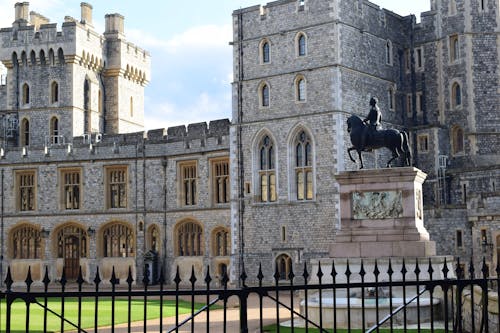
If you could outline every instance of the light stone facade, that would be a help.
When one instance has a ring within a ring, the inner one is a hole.
[[[173,280],[178,265],[182,279],[188,280],[193,265],[198,278],[208,273],[217,278],[228,267],[231,280],[236,283],[244,268],[254,283],[260,263],[267,280],[277,271],[284,280],[291,271],[300,276],[304,266],[327,256],[340,223],[338,186],[334,175],[358,168],[346,155],[350,143],[345,120],[353,114],[363,117],[368,113],[370,96],[377,96],[383,116],[382,128],[406,129],[411,135],[414,165],[429,175],[424,185],[424,223],[440,254],[460,256],[466,263],[472,254],[477,264],[484,253],[491,268],[498,257],[498,187],[500,183],[498,91],[500,10],[496,1],[450,0],[431,0],[431,10],[422,14],[418,25],[414,16],[402,17],[365,0],[282,0],[233,12],[233,48],[234,70],[232,121],[223,120],[144,132],[144,88],[150,77],[150,53],[126,41],[123,15],[107,14],[104,34],[94,31],[91,5],[82,2],[82,19],[66,18],[60,29],[38,13],[29,13],[28,3],[16,4],[14,25],[0,30],[0,59],[7,69],[7,76],[0,81],[1,146],[2,254],[1,275],[9,265],[17,282],[23,281],[29,266],[36,281],[40,281],[46,268],[51,279],[60,279],[65,266],[81,267],[84,278],[91,283],[98,266],[105,280],[110,278],[113,266],[120,279],[124,279],[130,266],[137,282],[142,281],[146,271],[164,265],[167,282]],[[364,153],[365,167],[383,167],[390,156],[388,152]],[[228,175],[220,167],[219,161],[227,161]],[[56,82],[58,93],[56,101],[53,96],[52,84]],[[230,177],[230,195],[223,189]],[[69,255],[77,249],[81,255]],[[159,262],[149,262],[153,255]]]

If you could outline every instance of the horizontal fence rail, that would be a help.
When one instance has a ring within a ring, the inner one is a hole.
[[[58,281],[50,281],[47,267],[41,285],[35,285],[29,269],[22,287],[15,286],[9,267],[5,280],[5,290],[0,291],[0,331],[31,332],[69,331],[76,332],[136,332],[140,331],[179,332],[280,332],[287,325],[292,333],[301,328],[306,332],[335,332],[341,328],[351,331],[358,328],[365,332],[379,332],[381,328],[392,331],[399,327],[405,331],[456,332],[498,332],[500,306],[498,301],[500,268],[497,261],[496,277],[488,277],[488,268],[484,260],[480,271],[476,272],[471,260],[468,272],[463,272],[461,262],[443,264],[438,272],[429,259],[428,265],[415,260],[396,265],[389,259],[382,272],[378,260],[372,266],[361,260],[360,265],[325,263],[325,272],[320,263],[313,269],[304,265],[303,271],[296,275],[291,269],[285,275],[277,269],[269,284],[260,267],[254,280],[249,279],[244,268],[236,287],[232,285],[226,272],[217,282],[208,272],[204,277],[197,277],[193,266],[189,280],[182,281],[178,266],[174,280],[168,283],[161,269],[158,283],[152,286],[147,271],[141,285],[134,281],[131,267],[127,279],[121,285],[113,270],[109,284],[104,284],[98,268],[92,284],[84,282],[81,270],[76,281],[67,281],[64,272]]]

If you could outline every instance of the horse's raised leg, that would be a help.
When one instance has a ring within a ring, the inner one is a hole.
[[[348,150],[348,154],[352,162],[356,163],[356,162],[351,155],[351,151],[353,150],[357,150],[356,149],[355,147],[350,147]]]

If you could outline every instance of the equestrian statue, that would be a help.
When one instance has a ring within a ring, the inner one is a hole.
[[[385,147],[392,151],[392,157],[387,163],[387,168],[391,167],[391,162],[403,154],[405,165],[410,166],[411,160],[411,153],[409,145],[408,136],[407,132],[394,129],[382,130],[377,129],[380,125],[382,116],[377,103],[377,98],[373,97],[370,100],[370,109],[367,117],[363,120],[359,117],[354,115],[348,118],[347,123],[352,145],[348,150],[349,157],[355,164],[356,162],[351,155],[351,151],[356,150],[360,161],[360,169],[363,169],[362,152],[366,152]]]

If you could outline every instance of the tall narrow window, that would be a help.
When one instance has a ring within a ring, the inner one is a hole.
[[[158,226],[154,225],[149,229],[149,249],[156,252],[159,252],[160,248],[160,232]]]
[[[51,103],[57,103],[59,100],[59,87],[58,83],[54,81],[54,82],[51,83]]]
[[[90,104],[91,96],[90,83],[88,79],[87,78],[84,82],[83,98],[84,118],[84,133],[91,133],[91,115]]]
[[[216,160],[212,162],[212,177],[213,197],[214,203],[217,204],[229,203],[230,199],[230,194],[229,171],[229,161],[226,159],[222,160]]]
[[[196,222],[188,221],[189,222],[184,222],[177,226],[176,231],[176,240],[177,244],[176,249],[176,255],[181,256],[202,256],[204,244],[203,233],[202,227]]]
[[[410,117],[413,115],[412,100],[412,96],[411,94],[407,94],[406,99],[406,106],[407,116]]]
[[[30,142],[30,124],[28,119],[24,118],[21,123],[21,133],[20,137],[21,141],[21,146],[29,146]]]
[[[267,84],[263,84],[261,87],[260,92],[260,105],[263,107],[269,107],[270,103],[270,90],[268,85]]]
[[[423,53],[423,49],[424,48],[420,47],[415,50],[416,65],[416,69],[419,70],[423,69],[424,63]]]
[[[270,62],[270,44],[268,40],[263,40],[261,43],[260,47],[261,63],[265,64]]]
[[[59,121],[57,117],[52,117],[50,121],[50,132],[51,140],[52,144],[58,144],[62,143],[62,142],[59,131]]]
[[[463,247],[463,231],[461,230],[456,230],[456,235],[455,240],[456,248],[458,249],[462,249]]]
[[[453,154],[459,154],[464,152],[464,133],[462,128],[458,126],[454,126],[452,129],[452,150]]]
[[[392,65],[393,63],[393,49],[392,42],[389,40],[387,40],[386,45],[386,64],[388,65]]]
[[[429,150],[429,137],[427,134],[423,134],[418,136],[417,148],[420,153],[427,153]]]
[[[81,181],[81,174],[80,170],[64,170],[61,172],[62,188],[62,203],[63,209],[67,210],[71,210],[80,209],[80,205]]]
[[[65,64],[64,52],[63,52],[62,48],[59,48],[58,51],[58,64],[61,65]]]
[[[292,262],[291,257],[285,254],[282,254],[276,258],[276,262],[275,262],[278,274],[279,274],[279,280],[287,280],[289,279],[289,275],[291,271],[292,267]]]
[[[55,64],[55,58],[53,49],[50,49],[49,52],[49,64],[50,66],[54,66]]]
[[[307,52],[306,43],[306,37],[303,33],[299,33],[297,36],[296,42],[297,52],[297,56],[302,57],[300,56],[305,56]]]
[[[312,145],[309,137],[304,130],[297,135],[295,142],[295,176],[296,198],[298,200],[313,200],[313,181],[312,158]]]
[[[260,191],[260,198],[262,202],[273,202],[277,200],[276,187],[275,160],[275,154],[272,140],[266,135],[262,140],[259,149],[259,169]]]
[[[296,84],[295,82],[296,88],[296,100],[300,102],[302,102],[306,100],[306,82],[304,78],[305,77],[299,76],[296,80]]]
[[[450,55],[450,62],[453,62],[458,60],[460,55],[459,52],[459,40],[458,35],[454,35],[450,37],[450,43],[449,47]]]
[[[409,72],[411,68],[411,56],[410,51],[409,49],[405,49],[404,54],[405,64],[405,68],[407,72]]]
[[[197,166],[196,162],[188,162],[180,164],[181,182],[181,186],[182,204],[186,206],[191,206],[197,204]]]
[[[127,208],[127,167],[111,167],[107,169],[107,194],[108,208]]]
[[[133,117],[134,115],[134,103],[132,95],[130,98],[130,117]]]
[[[23,171],[17,173],[18,201],[18,209],[21,211],[31,211],[35,210],[36,204],[36,180],[35,171]]]
[[[39,54],[40,62],[40,64],[43,65],[41,66],[46,65],[46,61],[45,54],[44,50],[41,50]]]
[[[36,64],[36,55],[34,51],[32,50],[30,54],[30,64],[31,66],[35,66]]]
[[[455,82],[452,86],[452,107],[455,108],[461,106],[462,103],[461,88],[460,84],[456,83]]]
[[[389,110],[391,111],[395,111],[396,107],[395,92],[395,90],[392,86],[388,91],[388,98]]]
[[[213,252],[215,256],[228,256],[230,253],[230,251],[229,230],[225,228],[217,228],[213,233],[212,239],[213,245]]]
[[[22,87],[22,102],[25,106],[26,105],[30,103],[30,88],[28,84],[26,82]]]
[[[422,114],[423,112],[424,104],[423,93],[421,92],[417,92],[416,95],[416,108],[417,114]]]

